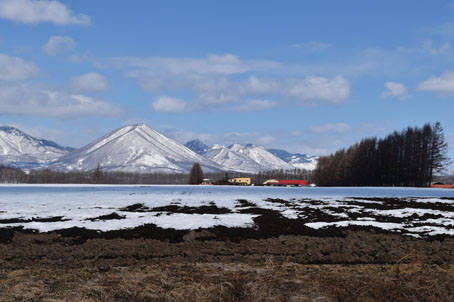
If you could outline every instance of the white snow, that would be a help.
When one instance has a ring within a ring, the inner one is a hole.
[[[256,173],[262,171],[278,169],[287,170],[293,170],[295,167],[287,163],[269,152],[263,147],[250,144],[248,145],[234,144],[228,147],[218,145],[214,145],[203,155],[208,159],[218,163],[226,167],[230,170],[244,172]]]
[[[41,164],[48,162],[68,153],[68,151],[54,143],[33,137],[13,127],[0,127],[0,164],[31,163]]]
[[[436,201],[443,197],[454,197],[454,190],[436,189],[370,188],[294,188],[260,187],[204,186],[164,186],[104,185],[0,185],[0,228],[18,226],[43,232],[74,227],[79,227],[104,231],[129,228],[151,223],[163,228],[188,229],[207,228],[219,225],[230,227],[254,227],[253,218],[258,215],[240,213],[238,200],[244,199],[260,208],[276,210],[289,219],[309,219],[303,224],[314,229],[329,227],[368,226],[404,233],[415,236],[425,235],[430,236],[441,234],[454,235],[454,212],[437,209]],[[219,208],[224,207],[230,209],[232,213],[222,214],[191,214],[162,212],[128,212],[120,209],[138,203],[143,204],[147,209],[172,205],[198,207],[214,203]],[[427,206],[433,205],[435,208],[406,208],[387,210],[379,210],[371,207],[380,206],[380,201],[355,200],[350,197],[375,196],[380,197],[408,197]],[[92,220],[100,216],[115,213],[126,219],[102,220]],[[31,219],[61,217],[66,221],[48,222],[31,221]],[[331,217],[329,221],[314,220],[313,211],[321,211],[325,217]],[[401,219],[401,222],[384,222],[386,218]],[[268,198],[281,198],[287,203],[274,202]],[[8,223],[8,219],[21,219],[25,222]],[[434,215],[425,220],[421,217],[427,214]],[[349,218],[354,212],[356,219]],[[356,201],[361,203],[351,204]]]
[[[61,158],[55,163],[48,168],[59,170],[93,170],[100,164],[105,171],[116,170],[134,172],[154,172],[177,173],[188,173],[195,162],[199,162],[205,172],[209,172],[225,170],[224,167],[203,157],[189,149],[182,144],[171,139],[143,124],[137,124],[128,126],[115,130],[101,138]]]
[[[370,226],[380,228],[386,230],[400,229],[403,228],[403,224],[391,223],[386,223],[368,220],[362,220],[360,221],[349,221],[327,222],[322,222],[306,223],[305,225],[312,228],[317,229],[324,228],[330,226],[342,227],[355,226]]]

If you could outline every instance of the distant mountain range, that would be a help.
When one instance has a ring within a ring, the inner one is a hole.
[[[115,130],[79,149],[63,147],[51,141],[33,137],[13,127],[0,127],[0,164],[16,166],[26,169],[47,168],[54,170],[67,171],[75,170],[80,171],[93,170],[100,164],[105,171],[152,172],[179,173],[188,173],[194,162],[199,162],[205,172],[228,171],[246,172],[255,173],[274,169],[291,170],[296,168],[311,170],[315,168],[318,158],[304,154],[291,154],[284,150],[268,149],[251,144],[244,145],[234,144],[227,147],[218,145],[209,147],[197,139],[188,142],[184,145],[171,139],[143,124],[136,124],[123,127]]]
[[[12,165],[23,168],[32,168],[41,166],[58,158],[74,150],[73,148],[60,146],[54,142],[48,140],[36,138],[23,132],[15,127],[10,127],[4,126],[0,128],[0,164],[7,165]]]
[[[274,149],[267,149],[270,153],[281,159],[296,168],[308,170],[314,170],[318,162],[319,157],[317,156],[311,156],[307,154],[296,153],[294,154],[288,152],[284,150]]]

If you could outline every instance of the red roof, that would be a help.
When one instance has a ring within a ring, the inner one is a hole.
[[[306,186],[306,181],[304,180],[280,180],[278,184],[281,185],[293,185]]]

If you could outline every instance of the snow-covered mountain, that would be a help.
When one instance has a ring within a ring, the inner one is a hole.
[[[73,170],[93,170],[100,164],[104,170],[117,170],[135,172],[149,172],[188,173],[194,162],[199,162],[205,172],[225,171],[256,172],[276,169],[291,170],[295,168],[313,170],[317,163],[318,157],[309,156],[305,154],[292,154],[282,150],[271,149],[267,150],[260,146],[250,144],[246,145],[234,144],[228,147],[216,145],[209,148],[202,142],[196,139],[183,145],[142,124],[128,126],[115,130],[101,138],[77,150],[59,145],[51,141],[33,137],[13,127],[0,127],[0,164],[11,165],[27,169],[44,167],[56,170],[68,171]]]
[[[51,141],[34,137],[27,134],[16,128],[4,126],[0,128],[0,164],[9,165],[25,168],[33,168],[54,160],[68,153],[73,148],[63,147]]]
[[[313,170],[315,169],[318,162],[318,156],[311,156],[307,154],[296,153],[294,154],[288,152],[284,150],[274,149],[267,149],[269,152],[298,169]]]
[[[202,155],[210,148],[198,139],[194,139],[184,144],[186,147],[199,154],[200,155]]]
[[[171,139],[152,129],[144,124],[136,124],[117,129],[95,141],[62,157],[56,162],[48,167],[52,169],[67,171],[72,170],[93,170],[100,164],[105,171],[114,170],[136,172],[188,173],[195,162],[199,162],[205,172],[225,170],[225,167],[217,164],[203,157],[189,149],[182,144]]]
[[[208,159],[224,166],[234,171],[255,173],[261,171],[277,169],[290,170],[294,169],[294,167],[275,156],[263,148],[263,147],[250,144],[244,145],[234,144],[228,147],[218,145],[214,145],[203,155]]]

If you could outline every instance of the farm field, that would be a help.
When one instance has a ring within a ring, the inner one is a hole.
[[[0,186],[0,283],[1,301],[392,301],[452,301],[454,297],[454,240],[452,236],[454,192],[445,190],[376,188],[252,188],[165,186],[138,187],[133,186]]]

